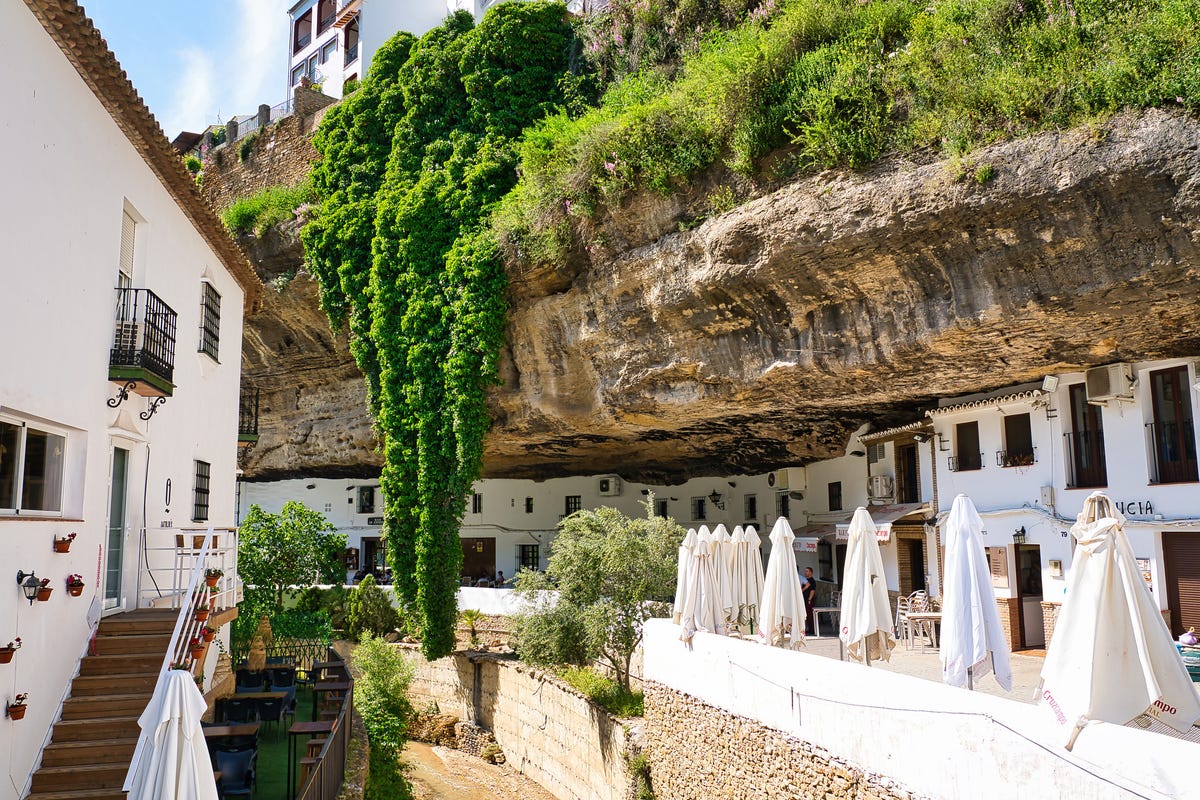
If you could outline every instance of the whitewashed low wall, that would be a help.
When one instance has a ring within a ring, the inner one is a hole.
[[[508,616],[516,613],[527,607],[526,603],[519,598],[513,589],[464,587],[457,590],[457,602],[459,611],[471,609],[477,610],[486,615],[493,615]]]
[[[644,640],[645,679],[820,747],[866,771],[887,776],[914,794],[950,800],[1070,797],[1074,800],[1121,798],[1200,798],[1200,784],[1195,777],[1198,746],[1157,734],[1106,724],[1091,725],[1081,733],[1072,753],[1063,749],[1060,730],[1040,707],[822,657],[698,632],[690,649],[678,640],[679,628],[667,620],[652,620],[646,624]]]

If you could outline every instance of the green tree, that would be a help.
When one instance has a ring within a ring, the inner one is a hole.
[[[368,574],[362,580],[357,587],[348,593],[345,622],[347,633],[353,638],[357,638],[364,634],[380,636],[396,630],[401,625],[401,617],[385,591],[378,587],[373,576]]]
[[[574,617],[581,621],[589,646],[614,669],[621,687],[629,689],[629,664],[642,636],[643,624],[647,618],[667,616],[676,578],[676,556],[685,531],[672,520],[654,516],[652,501],[647,501],[645,518],[631,518],[610,507],[576,512],[559,523],[559,533],[552,543],[547,572],[548,580],[556,585],[559,593],[557,604],[532,611],[530,616],[547,615],[553,624],[564,625],[563,621]],[[538,574],[522,570],[517,577],[517,589],[527,594],[547,587]]]
[[[382,639],[366,634],[355,650],[352,661],[359,671],[354,694],[355,708],[361,716],[368,735],[370,750],[369,774],[364,796],[368,800],[403,800],[411,797],[410,788],[399,767],[398,757],[406,741],[413,710],[407,696],[413,673],[412,666],[399,650]]]
[[[282,607],[284,590],[290,586],[306,586],[316,583],[344,583],[345,573],[342,559],[347,539],[321,514],[296,501],[288,501],[278,515],[266,512],[259,506],[253,504],[239,530],[239,556],[238,571],[245,582],[261,589],[270,588],[276,609]]]

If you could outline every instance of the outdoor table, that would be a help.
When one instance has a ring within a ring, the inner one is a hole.
[[[941,612],[910,612],[906,615],[909,622],[909,627],[910,647],[913,634],[914,624],[929,623],[930,639],[930,644],[935,650],[938,646],[937,637],[937,626],[940,622],[942,616]]]
[[[212,726],[203,728],[204,735],[206,739],[236,736],[251,736],[257,734],[260,727],[260,723],[241,723],[237,724]]]
[[[294,765],[299,763],[295,755],[296,737],[303,735],[328,734],[332,732],[334,725],[334,721],[320,721],[318,722],[301,722],[295,723],[288,729],[288,751],[286,776],[287,786],[287,799],[291,800],[295,797],[294,774]]]
[[[820,620],[821,614],[829,614],[831,623],[833,619],[832,615],[840,613],[840,608],[836,606],[828,606],[824,607],[816,607],[813,609],[814,615],[814,622],[815,636],[821,637],[820,626]],[[833,631],[837,632],[836,624]]]
[[[326,661],[322,662],[314,662],[308,670],[308,677],[316,682],[321,682],[325,670],[332,670],[336,669],[345,670],[345,662],[341,661]]]
[[[338,681],[340,682],[325,682],[313,684],[313,695],[312,716],[316,719],[319,703],[319,695],[323,692],[348,691],[353,685],[349,682]]]

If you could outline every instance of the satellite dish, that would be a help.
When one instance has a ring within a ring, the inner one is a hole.
[[[804,493],[800,491],[790,491],[788,494],[789,498],[795,500],[800,501],[804,499]]]

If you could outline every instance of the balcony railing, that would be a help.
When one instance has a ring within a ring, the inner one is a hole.
[[[1199,480],[1194,426],[1191,419],[1180,422],[1159,422],[1146,424],[1147,445],[1151,455],[1151,483],[1170,483],[1195,482]]]
[[[139,570],[136,591],[138,608],[181,608],[186,602],[189,580],[198,562],[205,567],[219,569],[224,573],[217,583],[217,591],[210,594],[210,605],[215,609],[233,608],[243,597],[243,585],[237,573],[238,533],[235,529],[215,528],[211,540],[208,536],[209,529],[147,528],[140,531],[138,558]]]
[[[171,395],[173,390],[173,367],[177,320],[177,313],[149,289],[117,288],[114,336],[110,351],[110,379],[117,381],[133,381],[148,385],[152,394]]]
[[[312,39],[312,33],[308,33],[295,37],[293,53],[296,53],[301,51],[311,43]]]
[[[259,413],[259,389],[243,390],[240,397],[239,410],[239,423],[238,436],[239,444],[247,444],[258,441],[259,435],[258,429]]]
[[[1064,434],[1068,471],[1067,479],[1069,488],[1095,488],[1107,486],[1107,477],[1103,435],[1102,431],[1082,430]]]
[[[320,19],[318,25],[318,34],[322,33],[330,27],[336,19],[338,13],[333,12]]]
[[[1001,450],[996,452],[996,465],[1004,468],[1033,466],[1037,461],[1037,452],[1036,447],[1025,450],[1013,450],[1015,451]]]
[[[983,469],[983,453],[970,453],[957,456],[950,456],[948,459],[948,469],[953,472],[958,471],[973,471]]]
[[[344,66],[347,66],[354,62],[358,57],[359,44],[356,43],[346,48],[344,60]]]

